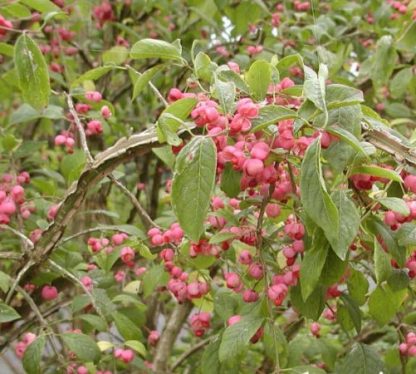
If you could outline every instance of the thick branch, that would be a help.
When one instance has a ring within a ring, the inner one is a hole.
[[[154,358],[153,362],[154,366],[154,372],[157,374],[164,374],[168,373],[168,361],[170,357],[173,345],[188,315],[192,309],[192,303],[187,302],[183,304],[177,304],[174,308],[159,341]]]

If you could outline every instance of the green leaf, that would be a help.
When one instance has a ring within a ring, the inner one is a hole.
[[[18,3],[14,3],[7,5],[3,5],[0,9],[1,14],[5,15],[8,18],[26,18],[31,16],[31,14],[30,10],[26,7]]]
[[[243,316],[239,322],[226,328],[223,334],[219,350],[219,362],[234,362],[237,357],[243,353],[248,346],[250,340],[256,332],[261,326],[264,320],[262,317],[247,315],[248,316]]]
[[[234,105],[235,97],[236,93],[235,86],[233,82],[224,82],[216,78],[213,88],[213,95],[219,102],[222,108],[224,115],[232,112]]]
[[[183,120],[187,119],[190,114],[198,101],[194,98],[184,98],[179,100],[178,100],[168,106],[161,114],[159,118],[159,122],[164,125],[172,129],[172,131],[176,132]]]
[[[48,105],[50,92],[50,87],[48,69],[44,57],[39,48],[36,44],[28,35],[24,33],[16,41],[14,53],[14,62],[16,67],[19,85],[23,95],[24,100],[36,109],[40,109]]]
[[[201,360],[201,364],[200,366],[201,370],[201,374],[205,374],[220,373],[219,351],[221,340],[219,336],[216,336],[207,346],[204,351]]]
[[[346,191],[334,191],[331,196],[339,214],[339,234],[337,238],[331,238],[330,242],[333,249],[340,259],[344,260],[351,244],[354,240],[358,232],[360,223],[360,215],[353,201],[347,196]]]
[[[110,64],[121,65],[128,58],[129,52],[127,48],[123,46],[115,46],[110,49],[102,54],[102,60],[104,64]]]
[[[282,106],[272,105],[268,105],[260,108],[259,115],[251,121],[252,123],[252,128],[251,132],[254,132],[262,130],[272,124],[276,124],[280,121],[287,119],[293,119],[298,117],[296,112],[288,108]]]
[[[391,274],[387,280],[387,282],[391,289],[394,292],[402,290],[408,287],[410,280],[408,275],[406,271],[401,269],[393,269]]]
[[[87,362],[98,362],[101,356],[101,353],[97,344],[91,337],[84,334],[76,333],[66,333],[61,335],[62,338],[65,344],[71,352],[74,352],[77,357],[82,361]]]
[[[392,36],[388,35],[383,35],[377,42],[375,55],[371,58],[372,63],[370,71],[370,77],[373,83],[376,88],[380,88],[387,83],[396,65],[397,55],[393,44],[393,40]]]
[[[379,355],[373,348],[367,345],[359,343],[355,343],[351,351],[347,355],[344,359],[342,365],[337,373],[340,374],[379,374],[385,372],[384,364]]]
[[[14,48],[13,46],[3,42],[0,42],[0,54],[11,57],[14,55]]]
[[[396,234],[396,238],[398,242],[399,245],[403,246],[407,246],[411,245],[412,246],[416,245],[416,225],[412,223],[403,223],[399,229]]]
[[[303,300],[300,287],[299,285],[291,288],[290,293],[290,299],[293,305],[294,309],[298,311],[303,315],[316,321],[320,316],[325,306],[325,295],[323,287],[316,287],[309,297],[305,300]]]
[[[378,284],[388,279],[392,272],[392,268],[390,262],[390,257],[381,247],[377,239],[374,239],[374,262],[376,278]]]
[[[100,317],[96,315],[90,314],[86,314],[78,316],[80,319],[85,322],[92,326],[95,329],[101,332],[102,332],[106,331],[108,327],[107,326],[106,322]]]
[[[354,166],[350,171],[350,175],[359,174],[365,174],[379,177],[384,178],[395,181],[400,183],[404,183],[400,175],[396,172],[395,171],[384,168],[378,166],[370,165],[361,165],[359,166]]]
[[[329,250],[323,269],[321,273],[320,283],[325,286],[330,286],[338,282],[345,272],[346,266],[347,268],[348,261],[342,261],[333,250]]]
[[[262,100],[266,97],[267,90],[271,81],[272,73],[271,65],[266,61],[262,60],[258,60],[253,62],[245,76],[245,79],[249,87],[251,95],[257,100]]]
[[[42,13],[59,12],[62,10],[51,1],[47,0],[19,0],[19,2],[24,4]]]
[[[219,80],[220,79],[227,82],[233,82],[236,88],[241,91],[245,93],[249,93],[249,88],[244,80],[242,79],[240,75],[235,72],[231,70],[223,70],[218,73]]]
[[[163,59],[180,61],[182,60],[181,53],[182,52],[180,44],[172,44],[165,41],[154,39],[144,39],[135,43],[131,49],[130,53],[130,57],[134,59],[138,59],[157,58]]]
[[[144,344],[137,340],[129,340],[124,342],[124,345],[131,348],[137,352],[143,357],[146,357],[147,352],[145,347]]]
[[[405,289],[395,292],[391,290],[390,286],[387,284],[383,286],[379,284],[377,287],[371,294],[368,301],[369,313],[381,326],[387,324],[395,315],[397,313],[407,294],[407,290]]]
[[[24,368],[27,374],[42,374],[41,365],[42,354],[45,347],[46,341],[45,336],[42,335],[36,338],[25,350],[22,362]]]
[[[114,312],[112,315],[117,329],[120,334],[124,339],[129,340],[140,340],[143,338],[141,330],[136,325],[132,320],[120,312]]]
[[[143,295],[145,298],[149,296],[154,290],[157,286],[163,285],[163,280],[166,276],[163,266],[157,265],[150,268],[150,269],[146,271],[143,277]]]
[[[200,136],[196,136],[181,150],[177,157],[172,184],[172,206],[180,225],[190,239],[197,242],[204,231],[204,223],[210,204],[210,198],[214,188],[216,171],[216,148],[214,143],[211,138]]]
[[[363,93],[362,91],[352,87],[339,84],[331,84],[326,87],[326,101],[329,109],[352,105],[360,103],[364,101]]]
[[[398,213],[402,215],[407,216],[410,214],[410,210],[408,206],[404,200],[399,198],[393,197],[389,197],[385,198],[382,198],[378,199],[378,202],[388,209]]]
[[[20,318],[22,317],[11,307],[4,303],[5,302],[0,301],[0,324],[3,323],[13,321]]]
[[[138,96],[156,74],[163,69],[164,65],[157,65],[147,70],[137,78],[136,82],[134,84],[132,99],[133,101]]]
[[[151,151],[170,168],[173,169],[176,157],[172,151],[172,147],[168,145],[165,146],[151,149],[153,150]]]
[[[196,57],[194,63],[195,73],[198,78],[204,80],[208,82],[211,82],[211,80],[213,73],[217,67],[217,64],[213,63],[208,55],[202,52],[199,52]]]
[[[301,200],[306,213],[318,226],[322,228],[329,242],[338,244],[338,235],[340,231],[338,209],[329,195],[326,189],[322,174],[320,159],[320,139],[318,138],[308,147],[301,166],[301,176],[300,180]],[[343,259],[341,252],[334,248],[335,252]]]
[[[354,300],[360,305],[365,304],[366,299],[366,295],[368,291],[369,285],[368,281],[365,277],[361,272],[351,268],[351,274],[347,282],[348,291],[350,296]]]
[[[0,271],[0,289],[5,293],[7,292],[9,288],[11,283],[11,279],[10,279],[9,275],[8,275],[2,271]]]
[[[218,232],[210,238],[209,243],[212,244],[218,244],[231,239],[235,238],[236,235],[230,232]]]
[[[94,68],[88,71],[80,76],[72,82],[71,86],[75,86],[87,80],[95,81],[96,80],[100,78],[115,68],[114,66],[102,66],[100,67]]]
[[[324,374],[327,372],[326,371],[317,367],[313,366],[301,365],[303,366],[298,366],[290,368],[290,373],[293,374]]]
[[[302,296],[304,301],[309,297],[317,285],[318,283],[328,254],[329,244],[321,230],[317,229],[314,234],[313,237],[312,247],[306,250],[302,262],[300,273],[300,281]]]
[[[412,68],[410,66],[409,68],[405,68],[399,71],[393,78],[390,82],[390,91],[392,98],[397,99],[402,98],[405,94],[413,76]]]
[[[232,198],[238,196],[241,191],[241,187],[240,182],[242,177],[241,172],[234,169],[231,163],[226,163],[224,170],[221,176],[221,183],[220,188],[228,197]]]
[[[327,110],[325,96],[326,91],[325,86],[325,82],[328,75],[328,71],[326,65],[320,63],[319,71],[317,75],[312,69],[307,66],[304,66],[304,96],[312,102],[313,102],[316,107],[323,112],[327,114]]]
[[[362,154],[365,158],[369,159],[369,156],[359,141],[353,134],[346,130],[338,126],[330,126],[326,128],[326,131],[338,137],[348,144],[358,152]]]
[[[360,332],[361,328],[361,312],[358,306],[354,300],[347,295],[343,294],[342,296],[341,294],[341,300],[342,300],[347,311],[356,330],[357,334]]]
[[[395,46],[396,44],[397,49],[402,50],[407,52],[416,53],[416,21],[413,21],[413,22],[409,24],[405,24],[403,31],[400,34],[397,40]]]

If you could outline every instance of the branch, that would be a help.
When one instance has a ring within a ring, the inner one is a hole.
[[[173,345],[188,315],[193,307],[191,303],[187,302],[183,304],[177,304],[174,308],[171,314],[157,346],[153,361],[154,367],[153,371],[157,374],[165,374],[170,371],[168,371],[168,361],[170,357]]]
[[[9,226],[4,224],[0,224],[0,229],[3,229],[11,232],[20,238],[25,242],[29,249],[33,249],[34,245],[32,241],[22,233],[15,229]]]
[[[209,343],[212,339],[212,336],[201,341],[195,345],[193,346],[187,351],[182,354],[172,366],[172,371],[174,370],[181,365],[183,361],[184,361],[190,356]]]

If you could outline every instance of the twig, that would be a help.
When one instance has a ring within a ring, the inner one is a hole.
[[[0,259],[18,260],[22,258],[22,255],[15,252],[0,252]]]
[[[63,364],[65,364],[64,358],[62,356],[59,352],[59,350],[54,339],[55,332],[54,334],[54,332],[51,328],[48,323],[44,318],[36,304],[28,293],[23,289],[20,286],[16,286],[16,290],[21,294],[29,305],[32,310],[35,314],[43,328],[50,333],[49,339],[51,343],[53,349],[60,362]]]
[[[29,260],[19,272],[15,279],[15,280],[10,288],[5,300],[6,305],[7,304],[10,302],[11,298],[13,295],[16,288],[17,287],[18,287],[20,281],[26,273],[35,263],[33,260]]]
[[[157,88],[150,80],[148,83],[149,85],[161,101],[165,107],[168,107],[169,104]]]
[[[190,356],[197,351],[202,348],[212,340],[211,336],[201,341],[195,345],[191,347],[188,351],[184,352],[175,362],[172,366],[172,371],[174,370],[181,365],[183,361],[184,361]]]
[[[120,232],[129,233],[129,230],[125,230],[121,228],[117,227],[107,226],[101,226],[92,228],[80,231],[74,234],[64,238],[56,245],[61,245],[78,237],[87,234],[98,231],[116,231]]]
[[[111,174],[108,177],[130,200],[136,209],[145,228],[148,229],[151,227],[159,227],[151,218],[146,211],[141,205],[139,201],[138,201],[133,193],[118,180]]]
[[[168,361],[171,355],[172,348],[177,336],[179,332],[182,328],[182,326],[193,307],[191,303],[187,302],[181,304],[177,304],[174,308],[168,320],[165,328],[162,334],[156,349],[153,362],[154,368],[154,372],[157,374],[165,374],[170,371],[168,371]]]
[[[65,276],[77,284],[80,285],[83,290],[87,295],[89,297],[94,308],[102,319],[105,321],[107,320],[99,307],[96,303],[94,297],[88,288],[75,276],[70,272],[52,260],[50,259],[47,261],[57,270],[64,276]]]
[[[87,158],[88,165],[92,165],[94,163],[94,159],[91,154],[88,145],[84,129],[82,124],[74,107],[74,105],[71,97],[69,94],[65,93],[69,110],[72,116],[78,131],[82,148]]]
[[[34,245],[32,241],[22,233],[15,229],[9,226],[4,224],[0,224],[0,229],[8,230],[23,240],[29,248],[29,249],[33,249],[34,247]]]

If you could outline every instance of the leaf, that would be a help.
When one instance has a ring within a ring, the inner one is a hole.
[[[368,165],[361,165],[359,166],[354,166],[350,171],[350,175],[359,174],[365,174],[374,176],[384,178],[395,181],[400,183],[404,183],[400,175],[396,172],[395,171],[384,168],[378,166]]]
[[[25,350],[22,362],[24,369],[27,374],[41,374],[42,372],[40,364],[41,364],[42,354],[45,347],[46,341],[45,336],[42,335],[36,338]]]
[[[108,327],[107,326],[106,322],[100,317],[96,315],[90,314],[85,314],[78,317],[85,322],[92,326],[95,329],[101,332],[102,332],[106,331]]]
[[[219,368],[220,370],[219,355],[219,350],[221,342],[221,337],[216,336],[207,346],[204,351],[201,360],[201,364],[200,366],[201,370],[201,374],[205,374],[220,373]]]
[[[213,97],[217,98],[222,108],[224,115],[232,112],[234,105],[236,91],[235,86],[233,82],[224,82],[216,78],[213,89]]]
[[[396,238],[398,242],[399,245],[403,246],[416,245],[416,225],[412,223],[405,223],[400,226],[400,227],[396,234]]]
[[[129,340],[124,342],[124,345],[133,349],[137,352],[143,357],[146,357],[147,352],[145,347],[144,344],[139,341],[135,340]]]
[[[347,295],[343,294],[342,296],[341,294],[341,300],[342,300],[347,311],[356,330],[357,334],[360,332],[361,328],[361,312],[358,306],[354,300]]]
[[[300,188],[301,192],[301,200],[306,213],[318,226],[322,228],[330,244],[338,242],[339,224],[339,216],[337,208],[327,191],[323,180],[320,159],[320,140],[318,137],[308,148],[302,163],[301,168]],[[335,252],[342,258],[340,253],[334,248]]]
[[[388,323],[395,315],[397,313],[407,294],[407,290],[405,289],[396,292],[392,291],[388,284],[384,285],[378,285],[377,287],[371,294],[368,301],[369,312],[372,317],[382,326]]]
[[[42,13],[59,12],[62,10],[52,2],[48,0],[19,0],[19,2],[24,4]]]
[[[390,262],[390,257],[381,247],[379,243],[375,237],[374,242],[374,262],[376,278],[378,284],[379,284],[388,279],[392,272],[392,268]]]
[[[410,210],[408,206],[404,200],[399,198],[393,197],[389,197],[385,198],[382,198],[378,199],[378,202],[388,209],[398,213],[404,216],[408,216],[410,214]]]
[[[355,343],[351,351],[347,355],[344,359],[342,365],[337,373],[340,374],[379,374],[385,372],[384,364],[379,355],[373,348],[367,345],[359,343]]]
[[[369,159],[369,156],[359,141],[353,134],[346,130],[338,126],[330,126],[326,128],[326,131],[338,137],[348,144],[358,152],[362,154],[365,158]]]
[[[3,323],[13,321],[20,318],[22,317],[11,307],[4,303],[5,302],[0,301],[0,324]]]
[[[11,57],[14,55],[14,46],[8,44],[3,42],[0,42],[0,54]]]
[[[336,254],[333,250],[329,250],[323,269],[321,273],[320,283],[325,286],[330,286],[338,282],[345,272],[346,266],[347,268],[348,261],[342,261]]]
[[[137,97],[141,92],[148,84],[151,80],[157,73],[163,69],[164,65],[157,65],[147,70],[137,78],[136,82],[134,84],[133,92],[132,96],[132,100],[136,99]]]
[[[232,198],[238,196],[241,191],[241,187],[240,183],[242,175],[241,172],[234,169],[231,163],[226,163],[224,170],[221,176],[221,183],[220,188],[228,197]]]
[[[161,114],[159,118],[159,122],[166,126],[171,128],[175,133],[184,120],[187,119],[190,114],[198,101],[194,98],[184,98],[179,100],[178,100],[168,106]]]
[[[401,269],[393,269],[391,274],[387,280],[387,282],[393,292],[399,291],[404,289],[408,287],[410,280],[408,275],[406,271]]]
[[[208,55],[202,52],[199,52],[196,57],[194,61],[194,67],[196,76],[200,79],[204,80],[208,82],[211,82],[211,80],[213,73],[217,67],[217,64],[213,63]]]
[[[162,281],[166,275],[163,266],[157,265],[152,267],[147,271],[146,271],[143,277],[143,295],[145,298],[149,296],[154,290],[156,287],[162,285]]]
[[[110,49],[102,54],[102,60],[104,64],[110,64],[121,65],[128,58],[129,52],[127,48],[123,46],[115,46]]]
[[[304,66],[304,96],[312,102],[313,102],[315,106],[323,112],[327,113],[326,101],[325,100],[325,82],[327,78],[328,72],[327,68],[324,64],[320,64],[318,75],[310,68],[308,66]]]
[[[74,352],[77,357],[82,361],[87,362],[98,362],[101,356],[100,350],[96,342],[90,337],[84,334],[76,333],[66,333],[61,335],[62,338],[65,344],[71,352]]]
[[[409,67],[401,70],[391,79],[390,84],[390,91],[391,95],[394,99],[398,99],[403,97],[404,96],[413,76],[412,69],[413,68]]]
[[[200,136],[196,136],[181,150],[177,157],[172,184],[172,206],[180,225],[189,238],[194,241],[198,241],[204,230],[204,223],[210,204],[210,198],[214,188],[216,171],[216,148],[214,143],[211,138]]]
[[[318,283],[328,254],[329,244],[321,230],[317,229],[314,234],[313,237],[312,247],[306,250],[301,266],[300,275],[300,281],[302,296],[304,301],[309,297],[317,285]]]
[[[262,60],[258,60],[253,62],[245,76],[245,79],[249,87],[251,95],[257,100],[262,100],[265,98],[269,85],[271,81],[272,72],[270,63],[266,61]]]
[[[219,350],[219,362],[233,362],[238,356],[244,352],[248,345],[250,340],[262,324],[264,320],[263,317],[253,316],[249,315],[247,316],[243,316],[239,322],[226,328],[223,334]]]
[[[377,42],[375,55],[371,58],[372,63],[370,71],[370,77],[373,83],[376,88],[380,88],[387,83],[390,77],[393,72],[396,65],[397,55],[393,44],[393,40],[392,36],[388,35],[383,35]]]
[[[100,78],[115,68],[114,66],[102,66],[90,70],[80,76],[72,82],[71,86],[75,86],[87,80],[91,80],[94,81]]]
[[[9,275],[8,275],[2,271],[0,271],[0,288],[5,294],[8,291],[11,283],[11,279],[10,279]]]
[[[31,14],[30,10],[26,7],[18,3],[12,3],[8,5],[3,5],[1,9],[1,13],[7,17],[14,18],[26,18],[31,16]]]
[[[163,59],[180,61],[182,60],[181,53],[181,49],[180,44],[175,45],[162,40],[152,39],[142,39],[134,44],[130,52],[130,57],[134,59],[138,59],[157,58]]]
[[[293,374],[324,374],[327,372],[326,371],[317,367],[313,366],[301,365],[303,366],[298,366],[290,368],[290,373]]]
[[[229,82],[233,82],[236,88],[241,91],[245,93],[249,93],[249,88],[246,83],[241,77],[240,75],[235,72],[231,70],[223,70],[218,73],[218,78],[224,81]]]
[[[298,117],[296,112],[288,108],[282,106],[272,105],[268,105],[260,108],[259,115],[251,121],[253,126],[250,132],[256,132],[262,130],[272,124],[276,124],[280,121],[287,119],[293,119]]]
[[[345,106],[352,105],[360,103],[364,101],[363,93],[362,91],[352,87],[339,84],[331,84],[326,87],[326,100],[329,109],[332,108],[337,108]]]
[[[397,48],[397,49],[413,53],[416,53],[416,23],[414,20],[413,22],[409,24],[405,24],[403,31],[400,34],[395,44]]]
[[[121,336],[126,340],[142,340],[143,336],[141,331],[132,320],[120,312],[114,312],[112,315],[117,329]]]
[[[16,41],[14,53],[14,61],[17,72],[19,86],[23,95],[23,99],[36,109],[40,109],[48,105],[50,92],[50,87],[48,69],[43,55],[36,43],[24,32]]]
[[[316,321],[320,316],[325,306],[324,289],[321,287],[316,287],[309,297],[304,301],[302,297],[301,290],[299,285],[291,288],[290,293],[290,299],[295,310],[299,311],[303,315],[308,318],[312,319]]]
[[[218,244],[231,239],[235,238],[237,236],[233,233],[229,232],[218,232],[211,237],[209,241],[210,244]]]
[[[346,191],[335,191],[330,195],[338,211],[339,217],[339,233],[337,238],[327,239],[329,240],[334,251],[340,259],[344,260],[351,244],[354,240],[358,232],[360,223],[360,215],[353,201],[347,196]]]
[[[347,285],[350,297],[358,303],[359,306],[365,304],[367,291],[368,293],[369,285],[368,281],[365,277],[361,272],[351,268],[351,275],[347,281]]]

